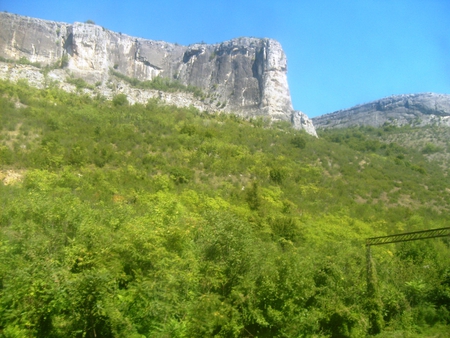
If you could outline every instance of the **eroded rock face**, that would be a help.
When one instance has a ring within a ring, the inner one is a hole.
[[[38,62],[42,64],[51,64],[60,59],[65,51],[67,41],[69,25],[57,22],[47,21],[5,13],[0,13],[0,56],[10,59],[16,60],[24,57],[33,62]]]
[[[356,106],[349,109],[343,110],[317,117],[312,119],[316,128],[341,128],[353,126],[368,126],[379,127],[386,123],[398,126],[406,125],[423,126],[433,124],[446,126],[450,126],[450,95],[446,94],[424,93],[419,94],[413,94],[392,96],[368,103]]]
[[[273,39],[240,38],[213,45],[199,44],[184,46],[158,41],[148,40],[110,31],[94,24],[80,23],[68,24],[25,17],[7,13],[0,13],[0,56],[9,59],[17,60],[24,57],[33,62],[49,65],[57,64],[65,54],[67,59],[66,69],[76,77],[80,77],[91,83],[100,82],[105,83],[110,77],[111,68],[124,75],[142,80],[150,80],[158,76],[175,79],[186,85],[196,86],[210,96],[203,104],[217,110],[236,113],[245,117],[264,116],[274,120],[293,121],[293,111],[287,80],[287,60],[280,44]],[[304,115],[310,130],[315,130],[308,118]],[[295,128],[301,128],[305,123],[296,123]]]
[[[303,112],[299,111],[294,111],[292,115],[292,121],[291,121],[295,129],[304,130],[309,134],[317,137],[317,134],[314,126],[313,123]]]

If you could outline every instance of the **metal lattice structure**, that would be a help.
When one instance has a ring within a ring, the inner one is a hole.
[[[450,236],[450,227],[434,229],[412,232],[397,234],[386,236],[367,238],[366,243],[367,252],[366,256],[367,262],[367,294],[369,298],[373,300],[375,305],[380,303],[379,302],[380,297],[377,290],[376,273],[375,268],[372,262],[371,251],[371,246],[411,241],[443,237]],[[371,316],[369,319],[371,327],[379,329],[377,320],[377,316]],[[381,307],[377,306],[374,311],[378,314],[379,319],[381,317]]]
[[[385,244],[393,243],[410,241],[426,239],[432,238],[445,237],[450,236],[450,227],[441,228],[412,232],[405,233],[386,236],[370,238],[366,239],[366,246],[380,245]]]

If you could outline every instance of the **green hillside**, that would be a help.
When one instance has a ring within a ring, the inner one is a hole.
[[[147,105],[128,105],[125,95],[118,95],[112,101],[67,93],[53,88],[37,90],[22,82],[15,84],[0,82],[0,320],[0,337],[362,337],[382,331],[377,337],[448,337],[450,333],[450,238],[385,245],[371,249],[378,287],[372,294],[367,292],[365,238],[390,234],[450,226],[450,187],[447,175],[449,147],[448,130],[400,128],[327,130],[316,138],[292,129],[288,123],[269,124],[262,119],[244,120],[233,115],[200,113],[195,108],[181,109],[150,100]],[[431,136],[422,141],[425,132]]]

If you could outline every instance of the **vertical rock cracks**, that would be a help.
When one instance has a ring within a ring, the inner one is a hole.
[[[183,84],[200,88],[204,94],[202,104],[212,110],[235,113],[245,117],[262,116],[274,121],[281,120],[293,122],[298,120],[298,112],[293,111],[287,79],[287,60],[280,43],[272,39],[239,38],[212,45],[198,43],[187,46],[133,37],[120,33],[115,33],[97,25],[80,23],[66,24],[25,17],[7,13],[0,13],[0,56],[9,59],[17,60],[24,57],[33,62],[39,62],[43,65],[56,63],[63,55],[67,55],[67,70],[89,82],[107,82],[111,68],[128,77],[136,78],[141,81],[150,80],[158,76],[175,79]],[[295,128],[302,129],[308,124],[307,132],[315,135],[315,130],[307,116],[302,113],[301,123],[292,123]]]

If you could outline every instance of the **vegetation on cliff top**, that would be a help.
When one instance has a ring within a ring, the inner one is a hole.
[[[129,77],[111,68],[110,71],[111,75],[123,80],[132,86],[137,88],[146,89],[150,89],[159,90],[167,92],[175,92],[179,91],[191,93],[196,97],[200,98],[206,96],[200,88],[190,85],[186,86],[179,82],[179,81],[159,76],[156,77],[151,80],[141,81],[135,78]]]
[[[393,140],[406,131],[394,128],[323,131],[318,139],[291,128],[287,122],[270,125],[262,119],[244,120],[233,115],[200,113],[196,110],[162,105],[157,101],[129,106],[125,98],[120,104],[52,89],[38,90],[21,81],[17,84],[1,81],[0,85],[0,173],[3,180],[0,186],[0,336],[7,337],[361,337],[375,330],[369,316],[375,303],[379,305],[380,337],[442,337],[450,335],[450,240],[445,238],[373,248],[372,256],[377,270],[379,299],[370,299],[367,294],[364,238],[395,233],[441,227],[449,225],[450,193],[444,162],[432,161],[424,147],[407,147]],[[432,153],[448,153],[450,144],[443,142]]]

